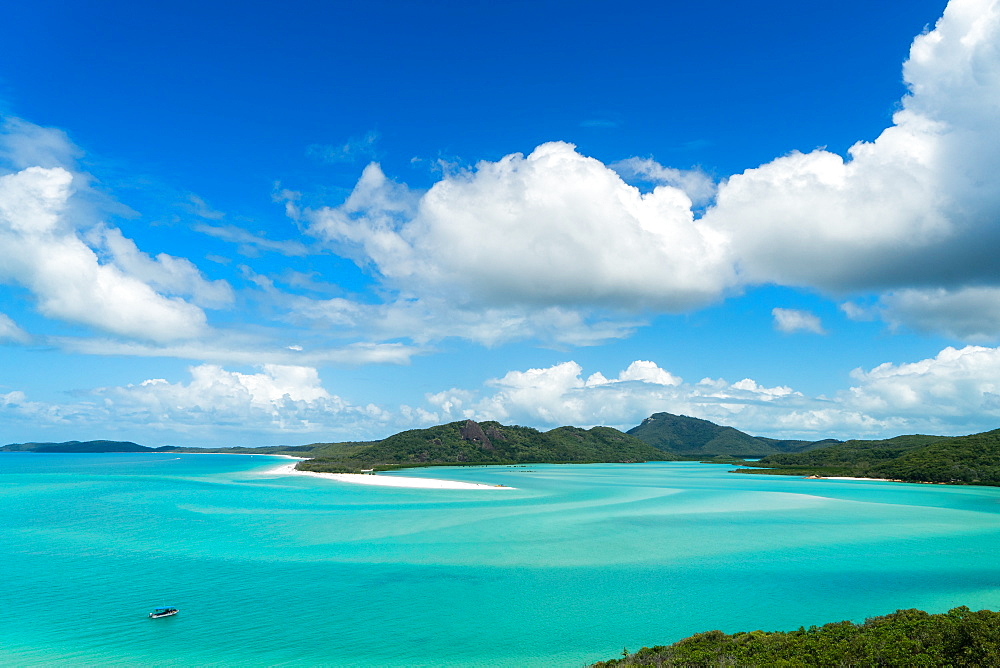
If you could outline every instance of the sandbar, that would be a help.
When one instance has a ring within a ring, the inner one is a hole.
[[[265,473],[281,475],[299,475],[322,478],[341,482],[377,486],[432,489],[471,489],[506,490],[517,489],[509,486],[494,485],[426,478],[343,473],[328,473],[296,470],[294,463],[279,466],[269,470]]]

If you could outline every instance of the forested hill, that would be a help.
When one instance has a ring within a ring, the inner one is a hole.
[[[799,452],[840,442],[831,439],[820,441],[781,440],[752,436],[732,427],[718,425],[706,420],[662,412],[648,417],[639,425],[631,429],[627,433],[658,449],[688,457],[700,457],[724,455],[739,457],[758,457],[781,452]]]
[[[140,452],[152,452],[156,449],[126,441],[95,440],[95,441],[40,442],[10,444],[0,447],[1,451],[52,453],[81,453]]]
[[[562,427],[545,432],[522,426],[505,426],[493,421],[479,423],[467,420],[421,429],[405,431],[379,441],[362,443],[316,444],[310,455],[314,458],[300,463],[297,468],[316,471],[348,471],[442,464],[473,464],[560,463],[664,461],[679,459],[674,455],[654,448],[631,436],[610,427],[595,427],[589,430],[573,427]]]
[[[1000,485],[1000,429],[971,435],[956,437],[912,435],[883,440],[868,441],[854,440],[804,453],[770,455],[747,466],[762,467],[744,472],[801,475],[844,476],[884,478],[909,482],[932,482],[958,484]]]

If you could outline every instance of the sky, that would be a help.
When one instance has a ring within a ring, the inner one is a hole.
[[[378,439],[399,431],[470,418],[549,429],[560,425],[632,427],[656,411],[688,415],[777,438],[879,438],[908,433],[966,434],[1000,427],[1000,0],[793,2],[398,2],[193,3],[63,0],[9,5],[0,30],[0,442],[123,439],[149,445],[250,446]]]

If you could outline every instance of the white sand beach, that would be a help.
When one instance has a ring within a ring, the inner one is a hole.
[[[295,470],[295,463],[290,463],[268,470],[268,474],[289,475],[299,475],[323,478],[340,482],[378,486],[433,489],[469,489],[492,490],[506,490],[517,489],[512,487],[426,478],[386,476],[379,475],[328,473]]]
[[[876,478],[854,477],[842,476],[820,476],[811,479],[840,480],[865,481],[875,481],[898,482],[903,482],[899,480]]]

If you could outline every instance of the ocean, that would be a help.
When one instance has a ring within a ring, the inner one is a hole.
[[[0,454],[0,665],[13,666],[579,666],[707,630],[784,630],[845,619],[859,621],[906,607],[941,612],[956,606],[1000,609],[1000,489],[732,474],[726,466],[689,462],[412,469],[390,474],[511,485],[512,490],[448,490],[371,487],[267,472],[288,460],[264,456],[149,454]],[[180,608],[177,616],[152,621],[145,615],[163,604]]]

